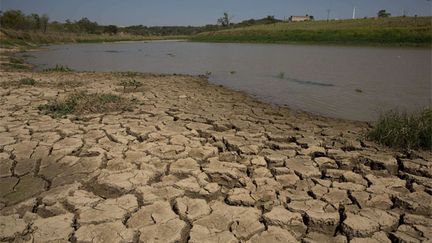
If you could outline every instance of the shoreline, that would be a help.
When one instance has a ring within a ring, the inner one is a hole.
[[[273,101],[262,97],[256,96],[251,92],[250,96],[272,104],[279,107],[286,107],[293,110],[300,112],[305,112],[315,116],[329,117],[331,118],[350,121],[354,121],[365,122],[373,125],[373,124],[377,122],[381,115],[385,114],[390,111],[399,109],[395,107],[400,107],[400,104],[395,102],[394,106],[389,106],[384,109],[374,109],[373,112],[366,111],[368,115],[358,116],[352,114],[348,115],[339,113],[333,114],[322,112],[322,109],[305,108],[301,110],[290,107],[286,102],[273,103]],[[342,46],[332,46],[330,50],[333,50],[333,48],[339,48],[343,50],[344,48],[348,50],[352,48],[357,51],[366,50],[373,51],[374,48],[381,49],[377,47],[364,47]],[[417,107],[415,107],[411,110],[411,106],[408,108],[402,108],[402,110],[409,111],[408,114],[413,114],[417,113]],[[87,67],[80,67],[84,70],[76,70],[79,71],[88,71],[90,72],[102,69],[96,65],[95,70]],[[211,74],[209,77],[209,81],[213,83],[218,83],[216,79],[212,79]],[[116,67],[119,71],[133,71],[122,67],[119,69]],[[400,50],[407,50],[402,48],[389,47],[389,49]],[[419,106],[418,110],[425,109],[429,106]],[[161,74],[176,74],[168,72],[161,71]],[[170,42],[177,42],[180,40],[164,40]],[[267,44],[254,43],[253,45],[260,45],[262,46]],[[363,93],[363,91],[355,89],[355,91],[359,93]],[[165,42],[160,40],[150,41],[152,42]],[[189,74],[188,71],[182,72],[179,73],[185,74]],[[315,46],[315,48],[320,48],[326,46]],[[42,71],[41,67],[34,71]],[[226,88],[230,88],[230,84],[226,84]],[[411,49],[417,51],[419,54],[420,50],[418,49]],[[243,45],[243,43],[233,43],[239,45]],[[149,41],[139,42],[133,42],[138,43],[144,43]],[[140,70],[135,68],[136,72],[140,72]],[[198,72],[192,75],[200,75]],[[300,45],[299,46],[307,47],[309,46]],[[212,67],[207,67],[210,71]],[[346,77],[347,81],[351,77]],[[308,47],[314,48],[312,45]],[[193,45],[194,42],[189,42]],[[116,43],[122,43],[121,41]],[[99,44],[105,44],[104,42]],[[222,42],[221,45],[225,45]],[[111,52],[110,50],[105,52]],[[421,53],[427,53],[423,51]],[[51,63],[53,65],[57,63]],[[314,78],[318,80],[320,78]],[[325,81],[328,82],[333,82],[331,81]],[[80,44],[79,42],[75,44]],[[278,43],[274,45],[279,45]],[[63,63],[59,61],[58,63]],[[101,70],[106,70],[105,68]],[[185,40],[180,41],[184,42]],[[75,43],[70,44],[74,45]],[[273,77],[276,75],[272,75]],[[384,81],[386,80],[384,77]],[[332,86],[332,84],[328,86]]]
[[[406,239],[406,228],[412,229],[416,240],[429,241],[432,192],[432,155],[427,151],[413,151],[406,153],[384,147],[363,139],[364,132],[369,128],[367,123],[322,117],[303,112],[296,112],[284,107],[276,107],[258,100],[245,93],[210,83],[203,76],[145,74],[135,73],[1,71],[0,76],[0,220],[5,223],[2,239],[27,241],[69,240],[88,241],[93,238],[145,242],[157,239],[165,242],[244,241],[270,242],[278,238],[285,242],[295,242],[304,239],[311,241],[345,242],[359,238],[370,240]],[[51,113],[45,114],[39,109],[53,100],[62,101],[81,92],[94,96],[105,94],[124,99],[130,105],[119,109],[115,104],[107,106],[108,112],[94,112],[99,104],[85,108],[84,113],[55,117]],[[128,87],[121,83],[125,80],[134,80],[141,85]],[[21,82],[30,79],[35,81],[30,83]]]

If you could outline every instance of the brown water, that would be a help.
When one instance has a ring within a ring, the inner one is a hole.
[[[65,65],[75,70],[98,71],[132,71],[162,73],[201,74],[211,72],[210,81],[233,89],[245,91],[259,99],[279,105],[285,105],[291,108],[331,117],[355,120],[374,120],[384,111],[395,109],[413,112],[431,105],[431,49],[411,49],[287,45],[194,43],[184,42],[135,42],[129,43],[94,44],[78,44],[51,46],[45,50],[31,53],[36,58],[29,58],[29,62],[38,65],[38,70],[58,64]]]

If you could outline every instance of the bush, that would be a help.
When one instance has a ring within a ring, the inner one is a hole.
[[[427,149],[432,149],[432,109],[427,109],[422,112],[416,114],[410,115],[403,113],[391,111],[381,116],[374,128],[368,133],[368,138],[384,145],[391,147],[405,149],[416,149],[420,148]]]
[[[43,72],[69,72],[73,71],[72,69],[66,66],[61,65],[57,65],[53,68],[44,69]]]
[[[138,87],[142,86],[142,83],[141,82],[134,79],[130,80],[123,80],[118,84],[122,86],[123,86],[123,90],[127,90],[125,89],[129,87],[131,88],[134,88],[135,91]]]
[[[113,94],[87,94],[82,92],[68,96],[65,100],[55,100],[45,105],[38,106],[40,110],[46,114],[51,114],[55,117],[61,117],[72,113],[77,114],[82,114],[99,113],[119,111],[127,111],[131,110],[131,104],[129,100]]]
[[[36,84],[36,80],[35,80],[31,78],[24,78],[20,80],[19,79],[19,84],[24,85],[30,85],[32,86]]]

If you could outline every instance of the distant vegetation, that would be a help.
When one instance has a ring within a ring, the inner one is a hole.
[[[188,38],[186,37],[209,31],[223,30],[227,28],[242,27],[260,24],[265,24],[281,22],[272,16],[257,20],[253,19],[248,20],[235,24],[228,21],[225,26],[221,24],[208,25],[199,27],[191,26],[157,26],[149,27],[141,25],[137,25],[125,27],[118,27],[114,25],[100,25],[96,22],[85,18],[75,21],[67,20],[63,23],[56,21],[49,21],[49,16],[45,15],[32,14],[26,15],[18,10],[10,10],[3,13],[0,12],[0,38],[0,44],[11,46],[28,46],[40,44],[62,43],[73,42],[99,42],[122,41],[151,40]]]
[[[228,13],[224,13],[224,16],[217,20],[217,24],[212,25],[198,26],[157,26],[149,27],[141,25],[136,25],[122,28],[118,31],[124,31],[125,33],[137,35],[150,36],[190,36],[198,34],[203,32],[223,30],[224,29],[242,27],[264,24],[271,24],[279,22],[282,22],[282,20],[275,19],[274,16],[268,16],[264,18],[260,19],[251,19],[236,23],[231,23],[232,17]]]
[[[105,26],[85,18],[75,21],[67,20],[63,23],[55,21],[50,22],[48,16],[35,14],[26,15],[18,10],[10,10],[0,14],[0,45],[29,46],[43,44],[74,42],[100,42],[169,39],[189,39],[193,41],[214,42],[239,42],[262,43],[311,43],[365,45],[412,46],[431,46],[432,40],[432,17],[389,17],[390,13],[385,10],[380,10],[377,14],[377,18],[346,20],[292,22],[283,21],[270,16],[260,19],[251,19],[236,23],[232,23],[232,16],[227,12],[213,24],[198,27],[194,26],[155,26],[151,27],[140,25],[121,27],[110,25]]]
[[[408,149],[414,149],[421,148],[429,150],[432,150],[432,109],[427,109],[422,112],[414,115],[392,111],[381,116],[381,117],[372,130],[368,133],[368,138],[384,145],[397,148]]]
[[[285,22],[266,25],[259,25],[215,31],[205,32],[192,37],[191,41],[216,42],[237,42],[260,43],[312,43],[335,44],[368,45],[411,46],[431,46],[432,42],[432,17],[384,17],[382,18],[375,18],[348,20],[316,21],[298,22]]]
[[[31,47],[37,45],[45,44],[62,43],[92,43],[105,42],[128,41],[134,41],[168,39],[173,39],[186,38],[186,36],[150,36],[148,37],[128,34],[118,35],[96,34],[77,33],[63,32],[52,32],[50,31],[46,33],[35,31],[16,30],[8,29],[1,29],[0,38],[0,44],[4,46],[8,46]]]
[[[83,18],[77,21],[66,20],[64,24],[56,21],[49,22],[49,16],[34,14],[26,15],[18,10],[10,10],[3,13],[0,12],[0,44],[3,46],[15,46],[24,47],[45,44],[79,42],[102,42],[125,41],[151,40],[156,39],[164,39],[179,38],[179,36],[174,37],[166,36],[173,32],[159,32],[155,31],[138,34],[126,28],[120,28],[114,25],[103,26],[87,18]]]
[[[387,12],[387,11],[383,9],[384,10],[380,10],[377,14],[378,19],[379,18],[383,18],[390,17],[391,15],[391,14]]]

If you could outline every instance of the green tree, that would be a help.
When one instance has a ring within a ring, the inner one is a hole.
[[[89,33],[95,33],[97,29],[98,25],[97,22],[93,22],[91,21],[87,18],[83,18],[77,22],[75,23],[79,26],[80,30]]]
[[[226,27],[230,25],[231,24],[232,16],[231,16],[226,12],[224,12],[222,17],[217,20],[217,23],[223,26],[224,27]]]
[[[381,10],[377,13],[377,16],[380,18],[384,18],[389,17],[392,15],[385,10],[383,9]]]
[[[114,25],[107,25],[109,26],[105,26],[104,29],[104,33],[115,34],[118,32],[118,27]]]
[[[27,20],[25,15],[19,10],[10,10],[5,12],[4,12],[1,18],[0,22],[1,26],[5,28],[20,29],[25,29],[29,27],[29,24]]]
[[[31,19],[33,23],[33,29],[36,29],[37,30],[41,29],[41,22],[40,18],[38,14],[31,14],[30,17],[31,15]]]
[[[277,21],[274,16],[272,16],[268,15],[265,19],[265,21],[267,24],[276,23]]]
[[[49,21],[49,19],[48,15],[44,14],[40,17],[40,27],[44,33],[46,33]]]

